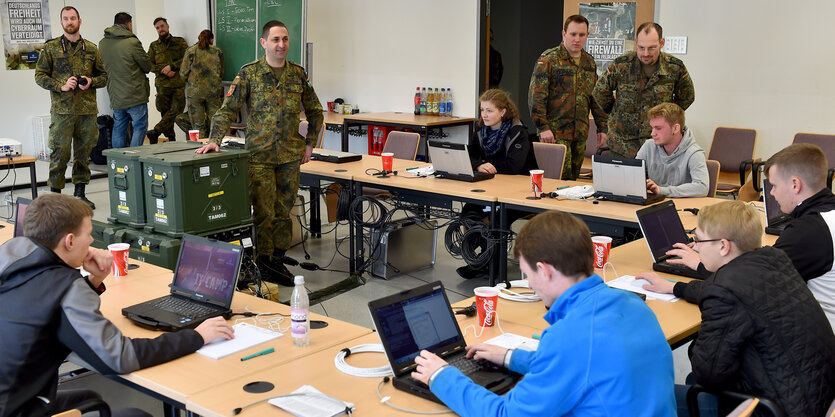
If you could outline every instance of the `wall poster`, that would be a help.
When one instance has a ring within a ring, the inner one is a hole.
[[[38,58],[39,52],[43,47],[45,42],[51,38],[51,27],[49,21],[49,7],[48,0],[8,0],[2,2],[2,21],[6,70],[34,69]]]
[[[596,59],[598,75],[603,73],[611,61],[623,54],[634,50],[634,40],[636,25],[636,2],[616,2],[604,3],[597,2],[593,3],[579,3],[579,14],[589,19],[589,36],[584,49]]]

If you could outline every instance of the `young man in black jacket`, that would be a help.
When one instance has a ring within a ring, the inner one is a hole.
[[[133,339],[123,336],[117,327],[101,314],[99,296],[105,289],[103,282],[111,270],[112,258],[108,251],[92,248],[92,209],[83,201],[59,194],[47,194],[35,199],[26,210],[24,222],[25,236],[11,239],[0,247],[0,335],[0,416],[47,416],[78,407],[87,400],[100,398],[94,391],[64,392],[57,389],[58,368],[70,352],[74,352],[83,360],[102,374],[121,374],[152,366],[192,353],[210,341],[220,338],[232,339],[234,330],[221,318],[207,320],[195,329],[163,334],[154,339]],[[147,415],[135,409],[113,415]],[[91,274],[86,279],[77,268],[82,267]]]
[[[703,318],[698,337],[689,347],[694,380],[710,389],[729,389],[769,399],[780,405],[789,416],[810,416],[823,415],[835,395],[835,337],[821,308],[785,253],[772,247],[761,247],[763,229],[759,214],[755,208],[739,201],[727,201],[703,208],[699,214],[693,247],[705,268],[714,273],[703,282],[695,300],[687,299],[698,304]],[[657,284],[659,277],[653,273],[646,273],[639,276]]]

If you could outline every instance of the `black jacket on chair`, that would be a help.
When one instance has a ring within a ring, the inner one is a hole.
[[[498,174],[517,175],[528,175],[529,170],[537,169],[537,165],[527,130],[524,125],[517,122],[508,131],[504,149],[489,157],[485,154],[481,140],[480,129],[477,127],[468,144],[468,150],[474,172],[480,165],[490,162],[496,169]]]
[[[701,329],[690,350],[691,364],[696,381],[710,389],[729,389],[773,400],[783,408],[789,416],[823,416],[835,395],[835,336],[819,304],[815,299],[785,253],[770,246],[741,255],[721,268],[703,283],[698,302],[702,315]]]

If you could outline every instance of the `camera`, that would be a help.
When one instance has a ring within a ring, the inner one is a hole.
[[[84,77],[80,75],[76,75],[73,77],[75,77],[77,81],[77,85],[81,86],[85,86],[88,82],[87,79],[83,78]]]

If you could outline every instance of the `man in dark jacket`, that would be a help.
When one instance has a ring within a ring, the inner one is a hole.
[[[132,18],[128,13],[120,12],[115,15],[114,25],[104,30],[104,37],[100,42],[100,48],[103,61],[110,74],[107,86],[111,107],[114,111],[114,125],[112,137],[114,148],[121,148],[126,146],[126,131],[128,119],[132,121],[133,131],[129,146],[139,146],[143,144],[148,121],[148,104],[150,89],[148,79],[146,75],[151,69],[151,62],[140,41],[132,31]]]
[[[163,334],[154,339],[131,339],[122,335],[118,328],[101,314],[99,296],[105,289],[103,281],[111,269],[112,258],[107,251],[92,248],[92,211],[84,202],[59,194],[41,195],[29,205],[24,218],[25,237],[12,238],[0,247],[0,350],[0,416],[46,416],[78,407],[80,402],[100,396],[91,391],[66,393],[57,389],[58,368],[70,352],[74,352],[84,361],[102,374],[121,374],[156,365],[196,351],[205,344],[220,337],[230,339],[234,330],[221,318],[207,320],[195,329]],[[86,279],[77,268],[82,267],[91,274]],[[127,415],[137,415],[135,410]]]
[[[759,215],[755,208],[739,201],[727,201],[703,208],[699,214],[693,249],[698,253],[705,268],[715,273],[699,285],[702,291],[689,293],[697,297],[688,301],[698,303],[702,316],[702,322],[698,337],[689,348],[694,380],[710,389],[729,389],[776,401],[789,416],[822,416],[835,396],[835,337],[821,308],[785,253],[772,247],[761,247],[763,229]],[[648,273],[638,275],[655,283],[659,279],[656,274]]]

